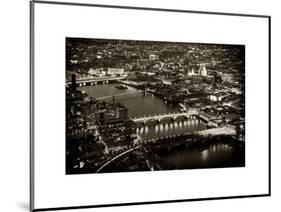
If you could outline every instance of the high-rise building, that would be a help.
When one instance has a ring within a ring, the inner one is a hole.
[[[205,64],[201,63],[203,64],[200,64],[199,71],[198,71],[201,76],[207,76],[207,70]]]
[[[125,107],[121,107],[123,108],[119,108],[119,118],[122,119],[127,119],[128,117],[128,109]]]
[[[77,87],[76,82],[76,75],[74,74],[72,74],[71,79],[71,88],[72,92],[75,92],[76,90],[76,85]]]

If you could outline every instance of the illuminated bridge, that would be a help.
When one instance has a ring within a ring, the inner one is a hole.
[[[140,144],[155,143],[161,141],[165,142],[166,141],[170,139],[172,139],[183,136],[190,135],[194,134],[202,136],[209,136],[228,135],[235,135],[236,133],[235,128],[231,126],[227,126],[229,127],[222,127],[207,129],[194,132],[189,132],[177,134],[166,136],[164,136],[157,138],[142,140],[141,140],[136,143]],[[189,142],[191,140],[186,140],[186,142]]]
[[[141,146],[138,146],[134,147],[123,152],[117,155],[111,159],[109,160],[100,167],[100,168],[95,172],[98,173],[102,170],[107,166],[118,159],[138,149],[142,147]]]
[[[174,120],[179,117],[183,117],[188,118],[191,116],[199,115],[197,111],[192,111],[190,112],[179,112],[166,114],[162,114],[156,115],[156,114],[152,116],[148,116],[132,118],[131,120],[137,123],[142,123],[144,124],[149,121],[157,121],[159,122],[164,119],[169,118],[173,120]]]
[[[169,140],[170,139],[175,138],[180,136],[189,135],[193,133],[187,133],[183,134],[179,134],[162,137],[153,139],[146,140],[142,140],[138,141],[136,146],[129,149],[125,151],[120,153],[107,161],[95,172],[98,173],[100,172],[106,167],[117,160],[129,154],[130,153],[143,147],[147,144],[152,143],[161,142],[165,142]],[[197,135],[205,136],[209,136],[226,135],[235,135],[235,128],[231,126],[227,126],[229,127],[223,127],[208,129],[196,132]],[[189,142],[193,140],[187,140],[185,141],[181,141],[184,142]]]
[[[124,97],[136,96],[136,94],[140,94],[141,93],[145,94],[146,92],[147,91],[139,90],[137,91],[136,91],[129,93],[123,93],[112,95],[104,96],[96,98],[98,100],[103,100],[111,98],[114,100],[116,97],[121,97],[126,96]]]
[[[236,133],[235,128],[230,126],[231,127],[225,127],[213,128],[205,130],[203,130],[196,133],[199,135],[206,136],[213,135],[211,136],[222,135],[235,135]]]
[[[95,85],[100,82],[105,83],[109,83],[111,81],[115,81],[122,80],[126,78],[126,76],[120,76],[118,77],[98,77],[84,78],[80,78],[76,80],[76,84],[80,86],[93,85]],[[70,82],[65,83],[68,85],[69,85],[72,83]]]
[[[175,120],[179,117],[183,117],[188,118],[194,116],[195,116],[206,122],[209,126],[214,127],[218,127],[218,124],[213,121],[209,118],[203,114],[196,110],[191,110],[193,111],[184,112],[180,112],[165,114],[161,114],[157,115],[157,114],[150,116],[138,117],[130,119],[136,123],[140,123],[144,124],[150,121],[156,121],[160,122],[164,119],[170,118],[171,120]]]

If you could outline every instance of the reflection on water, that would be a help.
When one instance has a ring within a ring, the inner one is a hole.
[[[188,119],[183,120],[169,121],[170,122],[153,123],[150,125],[144,125],[137,128],[137,134],[142,138],[146,140],[163,137],[174,135],[189,133],[190,132],[204,130],[205,128],[205,123],[201,120],[193,117]]]
[[[231,144],[219,143],[215,143],[217,144],[212,144],[204,149],[189,149],[187,148],[167,153],[160,156],[161,161],[162,161],[177,169],[203,168],[209,167],[207,168],[216,167],[225,167],[244,166],[244,150],[236,146],[232,146]]]
[[[241,148],[224,143],[214,143],[216,144],[211,144],[203,149],[201,148],[185,148],[185,147],[159,155],[159,160],[173,169],[186,169],[199,168],[224,167],[245,166],[245,152],[244,147]],[[129,110],[129,117],[137,117],[157,114],[172,113],[178,111],[178,107],[165,104],[164,101],[150,94],[145,95],[137,89],[130,87],[127,90],[117,89],[115,84],[102,84],[104,85],[87,86],[78,88],[84,91],[89,95],[96,98],[108,96],[109,97],[102,100],[107,101],[112,101],[112,96],[116,94],[115,102],[118,102],[126,106]],[[155,121],[151,123],[147,123],[146,125],[142,125],[137,128],[137,134],[142,138],[146,140],[191,132],[205,129],[205,125],[203,121],[194,117],[186,119],[171,121],[173,120],[164,120],[159,123]],[[147,161],[151,165],[153,170],[153,164],[159,171],[161,164],[155,164],[151,161]],[[117,96],[119,94],[127,94],[125,95]],[[122,171],[124,167],[119,170]]]
[[[101,99],[104,101],[112,101],[112,96],[116,94],[115,102],[118,102],[126,106],[129,110],[128,115],[133,118],[135,117],[152,115],[157,114],[171,113],[178,111],[178,107],[173,106],[165,104],[164,101],[149,93],[145,95],[143,92],[132,87],[128,87],[126,90],[118,89],[115,86],[118,84],[99,84],[101,85],[87,86],[83,87],[79,87],[79,89],[84,91],[92,97],[98,98],[107,96],[109,98]],[[127,94],[125,95],[117,96],[120,94]]]

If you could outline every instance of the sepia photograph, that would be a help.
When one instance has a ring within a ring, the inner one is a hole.
[[[65,41],[65,102],[66,174],[105,173],[141,171],[151,171],[216,168],[239,167],[245,167],[245,46],[233,44],[189,43],[169,41],[154,41],[82,38],[67,37]]]
[[[231,13],[222,7],[218,10],[211,5],[201,8],[194,5],[173,5],[163,8],[159,5],[137,5],[133,6],[104,4],[30,1],[30,118],[30,209],[38,211],[43,210],[52,210],[81,209],[171,203],[232,199],[256,197],[266,197],[271,195],[271,85],[271,17],[263,14]],[[199,8],[193,11],[189,8]]]

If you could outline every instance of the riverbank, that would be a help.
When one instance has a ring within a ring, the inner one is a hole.
[[[173,93],[175,92],[161,93],[156,91],[158,90],[154,89],[148,88],[148,86],[143,84],[142,83],[138,83],[134,81],[124,80],[119,80],[118,82],[127,86],[130,86],[136,88],[136,89],[144,91],[154,95],[161,99],[166,103],[164,104],[172,104],[178,106],[180,110],[180,108],[179,103],[183,103],[177,99],[177,100],[169,98],[165,95]],[[151,85],[149,86],[150,88],[151,86]]]
[[[171,139],[166,141],[162,140],[161,143],[155,143],[145,144],[142,148],[132,152],[130,154],[126,155],[105,168],[102,172],[112,173],[110,172],[147,171],[173,170],[188,169],[218,168],[237,167],[245,167],[245,145],[236,141],[234,138],[227,136],[213,137],[206,140],[202,138],[198,139],[198,138],[184,142],[181,140],[187,139],[186,135],[181,138],[177,137],[176,140]],[[188,137],[191,139],[192,135]]]
[[[156,96],[150,92],[143,93],[139,92],[141,89],[133,87],[128,85],[128,89],[124,90],[117,89],[115,86],[119,84],[114,83],[102,84],[91,86],[86,86],[77,88],[88,94],[90,97],[97,98],[108,96],[108,98],[101,100],[109,102],[113,101],[113,97],[114,95],[114,102],[118,102],[125,106],[129,109],[128,114],[128,118],[133,118],[143,116],[147,116],[157,114],[164,114],[171,113],[179,111],[179,106],[177,105],[166,104],[162,99]]]

